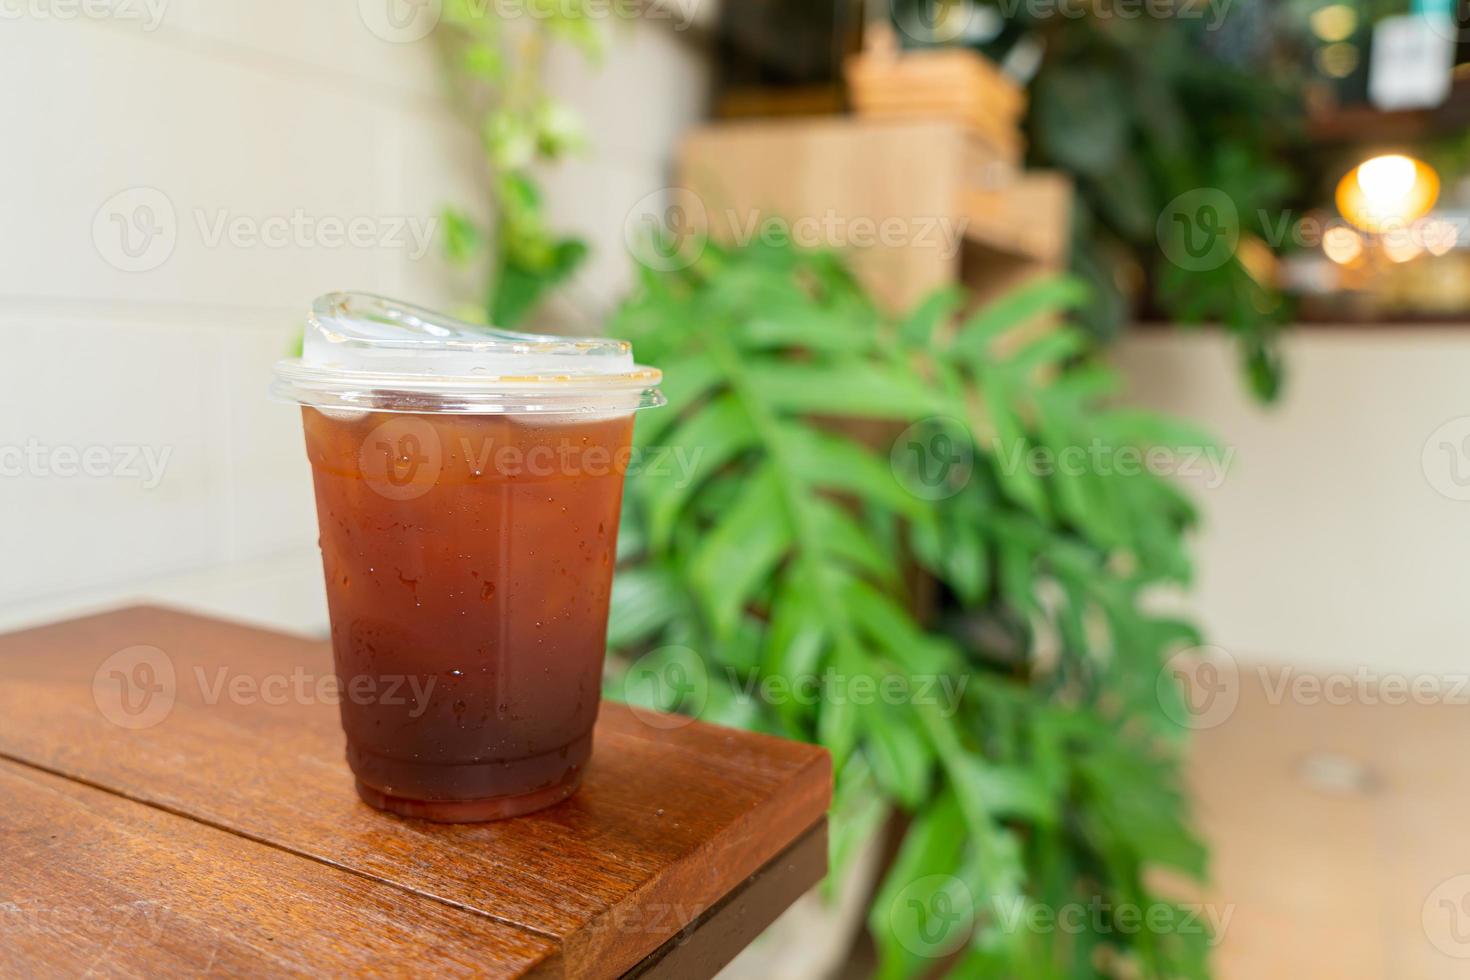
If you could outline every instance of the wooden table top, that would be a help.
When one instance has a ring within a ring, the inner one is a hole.
[[[710,976],[824,873],[831,761],[819,747],[604,704],[583,788],[568,801],[531,816],[489,824],[446,826],[383,815],[358,801],[345,761],[336,705],[316,681],[332,676],[327,643],[156,608],[131,608],[0,637],[0,975],[107,973],[122,976],[209,972],[334,974],[363,970],[533,977]]]

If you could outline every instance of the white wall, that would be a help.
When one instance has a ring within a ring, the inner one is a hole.
[[[1268,409],[1255,404],[1242,387],[1232,344],[1218,332],[1137,330],[1119,347],[1116,359],[1130,378],[1133,397],[1148,404],[1201,422],[1236,454],[1226,482],[1215,491],[1195,485],[1207,522],[1198,542],[1198,587],[1193,599],[1214,641],[1242,657],[1323,668],[1368,667],[1378,672],[1465,674],[1470,654],[1470,441],[1470,331],[1463,326],[1304,327],[1291,331],[1284,347],[1289,383],[1283,403]]]
[[[295,409],[265,400],[271,363],[286,352],[312,297],[330,289],[363,288],[443,306],[480,296],[480,272],[448,269],[435,239],[425,253],[408,231],[430,231],[443,204],[475,205],[484,200],[478,139],[446,107],[432,41],[386,41],[359,15],[373,4],[280,0],[143,0],[111,7],[140,19],[71,17],[82,7],[53,2],[8,6],[0,23],[0,131],[6,135],[0,170],[0,512],[6,516],[0,548],[0,629],[140,595],[303,630],[325,625],[309,481]],[[551,185],[553,211],[605,249],[582,292],[611,297],[620,287],[621,216],[644,189],[661,186],[676,126],[697,111],[698,56],[661,25],[624,26],[600,78],[556,62],[555,84],[573,104],[592,104],[594,152]],[[132,452],[168,456],[158,481],[123,465]],[[283,244],[252,239],[269,218],[295,220]],[[70,456],[94,446],[88,476]],[[336,237],[356,218],[355,244]]]
[[[590,333],[624,294],[631,279],[632,264],[625,239],[625,226],[637,203],[670,187],[673,151],[682,132],[703,118],[708,97],[707,66],[696,30],[699,22],[688,23],[680,8],[707,13],[714,6],[706,0],[671,0],[669,17],[645,24],[620,24],[610,33],[610,56],[601,66],[591,66],[575,52],[561,47],[549,57],[549,88],[582,115],[592,152],[573,154],[544,174],[544,191],[552,226],[581,234],[593,247],[592,255],[571,284],[548,305],[545,318],[558,326]]]

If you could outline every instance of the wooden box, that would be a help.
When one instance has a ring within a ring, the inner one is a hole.
[[[723,123],[697,129],[682,143],[678,163],[678,180],[702,205],[712,238],[725,243],[747,243],[768,228],[787,229],[798,243],[849,250],[860,277],[882,305],[895,312],[911,308],[932,290],[948,284],[963,284],[980,302],[1030,277],[1066,267],[1072,185],[1058,173],[1022,173],[1011,159],[996,153],[966,125],[950,120],[886,120],[834,116],[822,119]]]

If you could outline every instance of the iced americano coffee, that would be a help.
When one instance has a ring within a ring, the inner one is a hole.
[[[348,759],[366,803],[404,815],[455,822],[497,819],[545,807],[574,793],[589,758],[599,700],[618,521],[636,409],[659,404],[658,372],[636,366],[626,343],[489,331],[408,306],[361,294],[333,294],[316,301],[300,359],[278,364],[275,392],[301,404],[315,495]]]

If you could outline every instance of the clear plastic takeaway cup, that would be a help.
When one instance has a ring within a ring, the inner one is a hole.
[[[277,363],[273,395],[300,404],[314,482],[340,704],[349,761],[364,802],[398,814],[446,822],[496,820],[549,806],[575,792],[588,761],[598,709],[620,505],[636,409],[662,404],[659,371],[635,365],[628,343],[493,331],[369,294],[334,293],[315,301],[300,358]]]

